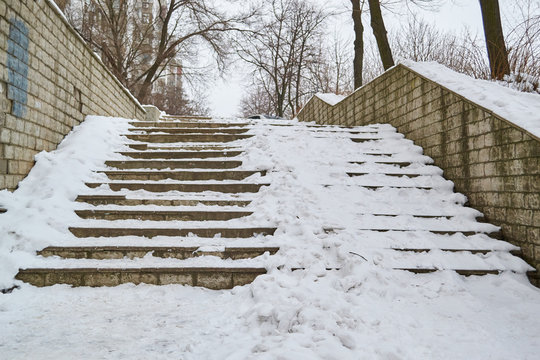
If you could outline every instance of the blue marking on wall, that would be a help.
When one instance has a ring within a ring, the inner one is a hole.
[[[10,23],[8,41],[8,54],[7,58],[8,78],[8,97],[12,102],[12,114],[17,117],[24,117],[26,113],[26,107],[28,95],[28,71],[29,57],[28,53],[29,37],[28,39],[29,32],[25,23],[19,19],[12,17]]]

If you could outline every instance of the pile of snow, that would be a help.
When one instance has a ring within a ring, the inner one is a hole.
[[[332,106],[335,105],[344,99],[347,96],[331,93],[316,93],[315,96]]]
[[[526,93],[511,89],[494,82],[490,81],[475,79],[463,74],[455,72],[436,62],[416,62],[408,60],[402,60],[401,63],[409,68],[484,107],[492,111],[496,114],[522,128],[534,135],[540,138],[540,95],[531,93]]]
[[[17,190],[13,193],[6,190],[0,191],[0,204],[8,211],[0,217],[0,289],[10,287],[13,283],[13,278],[21,265],[35,261],[35,251],[62,240],[68,241],[74,238],[67,228],[78,219],[74,212],[76,205],[75,198],[87,188],[84,183],[95,180],[99,175],[92,170],[102,166],[105,159],[115,158],[115,151],[125,149],[124,143],[126,139],[118,135],[126,132],[129,127],[128,119],[88,116],[84,122],[74,128],[54,151],[50,152],[43,151],[35,156],[36,163],[26,178],[20,182]]]
[[[252,215],[244,220],[246,224],[272,223],[279,228],[269,241],[281,247],[276,255],[254,260],[263,262],[269,271],[250,284],[230,290],[216,291],[179,285],[159,286],[128,284],[113,288],[72,288],[62,285],[39,289],[25,284],[10,294],[0,295],[0,322],[3,326],[0,347],[3,356],[10,359],[61,359],[84,358],[147,359],[342,359],[497,358],[535,359],[540,351],[538,338],[540,291],[529,284],[525,275],[508,273],[468,278],[444,271],[422,276],[389,269],[398,262],[439,267],[474,264],[504,266],[522,271],[529,269],[520,259],[506,256],[512,245],[479,234],[472,237],[436,235],[421,231],[408,233],[363,231],[366,226],[404,226],[415,221],[409,214],[422,212],[428,215],[453,216],[453,220],[435,219],[428,225],[494,231],[493,225],[476,223],[477,210],[463,208],[466,197],[452,192],[452,184],[441,177],[442,173],[422,151],[388,125],[372,125],[355,129],[360,133],[352,135],[342,129],[288,121],[254,120],[250,133],[256,136],[229,144],[245,148],[242,168],[269,170],[263,179],[272,184],[252,196]],[[51,242],[51,236],[69,243],[76,240],[66,229],[76,221],[74,199],[78,193],[88,193],[83,182],[102,177],[90,170],[102,168],[104,160],[119,156],[113,152],[124,149],[127,120],[90,118],[70,134],[57,151],[39,154],[37,165],[15,193],[2,192],[0,202],[7,204],[8,213],[0,215],[2,283],[8,286],[21,257]],[[379,184],[386,180],[380,171],[419,171],[423,175],[413,179],[399,178],[412,186],[421,184],[433,186],[433,191],[385,188],[375,192],[361,188],[358,184]],[[398,255],[389,247],[407,247],[500,249],[492,254],[447,256],[438,250],[418,255]],[[375,163],[374,153],[392,153],[385,159],[412,163],[402,170]],[[373,132],[384,139],[376,142],[353,143],[349,138],[370,136]],[[394,219],[375,218],[373,213],[399,213]],[[370,176],[348,177],[346,171],[369,172]],[[294,266],[305,270],[291,271]],[[341,270],[325,270],[337,266]]]

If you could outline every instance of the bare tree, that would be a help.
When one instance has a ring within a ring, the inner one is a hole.
[[[247,117],[252,115],[261,114],[272,114],[275,108],[272,102],[272,98],[268,96],[266,89],[260,84],[252,84],[246,96],[243,97],[241,101],[241,108],[242,116]]]
[[[466,30],[460,35],[441,31],[432,25],[423,20],[413,16],[409,18],[408,23],[402,26],[392,38],[396,56],[415,61],[435,61],[444,65],[456,71],[467,74],[476,78],[489,78],[489,74],[488,67],[485,60],[483,45],[481,41]]]
[[[354,45],[354,57],[353,61],[354,77],[354,89],[358,88],[362,86],[363,59],[364,55],[364,45],[363,36],[364,28],[362,22],[362,9],[364,4],[364,0],[351,0],[352,6],[352,16],[355,36]]]
[[[376,39],[382,63],[385,70],[393,66],[394,66],[394,62],[391,49],[387,37],[387,32],[384,23],[381,11],[380,2],[379,0],[368,0],[371,20],[371,25],[374,35]]]
[[[479,0],[481,9],[488,56],[490,64],[491,76],[494,79],[501,79],[510,73],[510,68],[508,60],[508,55],[505,43],[500,16],[500,13],[498,0]]]
[[[71,0],[75,13],[67,14],[68,18],[84,37],[102,57],[105,63],[124,85],[133,92],[142,103],[151,102],[152,88],[155,82],[166,74],[166,70],[170,64],[181,60],[187,55],[195,57],[203,47],[213,54],[219,68],[223,68],[229,52],[229,34],[245,30],[247,22],[254,12],[252,9],[232,15],[219,10],[208,0]],[[82,15],[76,15],[77,10]]]
[[[528,1],[516,2],[510,10],[517,17],[515,20],[517,24],[507,35],[507,39],[509,54],[509,63],[512,76],[506,79],[511,83],[511,86],[521,91],[534,92],[540,93],[540,7],[536,4],[534,0],[526,0]]]
[[[320,92],[327,93],[344,94],[346,95],[351,93],[353,89],[353,81],[354,77],[353,70],[352,58],[349,50],[351,42],[343,39],[338,32],[335,32],[332,38],[328,39],[328,44],[321,44],[316,61],[312,61],[308,66],[308,74],[306,74],[306,81],[304,86],[307,86],[310,94]]]
[[[301,108],[302,100],[307,94],[303,86],[308,65],[317,59],[321,35],[321,28],[328,15],[325,11],[304,0],[273,0],[269,6],[268,15],[259,17],[258,22],[260,26],[237,42],[238,56],[253,67],[253,75],[270,98],[274,108],[273,112],[279,116],[293,115]]]

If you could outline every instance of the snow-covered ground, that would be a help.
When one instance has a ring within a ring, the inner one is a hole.
[[[477,267],[524,271],[530,269],[523,261],[506,253],[514,246],[482,235],[437,235],[424,231],[401,231],[407,229],[494,231],[494,226],[475,222],[477,211],[463,207],[466,197],[452,192],[452,185],[421,151],[388,125],[373,125],[355,129],[356,135],[335,127],[310,127],[294,121],[254,120],[249,133],[257,136],[228,144],[245,149],[241,170],[266,169],[268,175],[245,180],[272,184],[249,196],[254,201],[245,209],[255,214],[226,222],[232,226],[276,225],[276,236],[256,239],[266,245],[279,245],[281,250],[275,255],[249,260],[267,267],[268,274],[259,276],[252,284],[230,290],[215,291],[184,286],[123,285],[115,288],[72,288],[62,285],[39,289],[22,283],[10,294],[0,294],[0,358],[11,359],[355,359],[536,359],[540,350],[540,290],[530,285],[523,274],[511,273],[464,278],[449,270],[420,275],[390,269],[418,265],[440,269]],[[0,216],[0,288],[10,287],[18,267],[50,261],[34,257],[34,251],[50,244],[66,244],[78,241],[67,229],[74,224],[104,224],[103,220],[80,220],[72,211],[82,206],[73,201],[78,194],[90,193],[84,181],[102,182],[105,176],[91,171],[104,168],[104,160],[124,158],[115,151],[124,151],[127,139],[119,136],[129,129],[128,120],[92,117],[74,130],[55,152],[38,154],[37,164],[15,193],[0,191],[0,201],[9,211]],[[223,265],[226,261],[211,258],[202,260],[142,259],[140,263],[189,265],[199,260]],[[490,254],[447,253],[437,249],[490,249]],[[429,253],[403,253],[393,248],[434,248]],[[380,141],[354,143],[350,137],[382,137]],[[387,177],[383,173],[419,173],[417,177]],[[382,163],[386,160],[411,163],[402,168]],[[386,187],[373,191],[361,186],[398,185],[405,188]],[[438,216],[431,219],[418,219],[411,214]],[[369,175],[349,177],[346,172],[365,173]],[[111,191],[103,187],[92,191],[105,194]],[[365,229],[395,229],[384,233]],[[224,244],[226,239],[214,239],[214,245]],[[135,196],[150,196],[142,191]],[[216,197],[213,193],[197,195]],[[305,270],[290,271],[297,266]]]

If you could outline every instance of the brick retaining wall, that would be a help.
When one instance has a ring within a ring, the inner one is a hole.
[[[315,96],[311,99],[297,116],[302,121],[314,121],[321,124],[330,124],[353,126],[377,123],[389,123],[408,138],[424,149],[424,153],[432,158],[437,166],[443,169],[445,177],[454,182],[456,191],[466,194],[471,206],[483,212],[488,221],[501,227],[505,239],[521,247],[525,259],[540,271],[540,139],[490,111],[400,64],[364,86],[333,107]],[[538,287],[540,282],[537,278],[532,280]]]
[[[137,101],[105,67],[49,0],[0,0],[0,99],[0,189],[7,188],[12,190],[28,173],[33,165],[35,154],[43,150],[49,151],[55,149],[65,135],[88,114],[144,119],[144,111]]]

